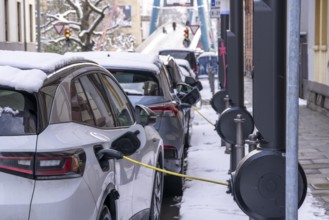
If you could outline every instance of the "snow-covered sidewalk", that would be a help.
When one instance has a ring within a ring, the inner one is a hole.
[[[220,185],[192,180],[186,180],[183,196],[180,205],[180,220],[217,220],[221,219],[240,220],[247,220],[250,218],[245,215],[234,201],[232,196],[226,193],[228,187]],[[187,174],[190,175],[220,181],[226,181],[231,177],[228,175],[229,163],[229,155],[224,153],[226,147],[221,147],[221,140],[213,126],[196,113],[193,124],[191,141],[192,145],[189,149],[188,154],[188,163]],[[304,220],[318,220],[329,219],[325,214],[325,210],[321,207],[317,206],[318,202],[308,193],[303,205],[299,210],[299,219]],[[200,110],[211,122],[215,123],[219,117],[210,105],[203,104]],[[211,94],[207,79],[202,79],[203,89],[201,92],[203,100],[210,100]]]

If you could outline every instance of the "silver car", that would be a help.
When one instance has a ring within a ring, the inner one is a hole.
[[[160,60],[158,55],[147,55],[138,53],[112,52],[87,52],[77,54],[95,61],[110,71],[120,84],[134,105],[141,104],[147,106],[155,112],[158,116],[156,124],[154,126],[162,137],[164,144],[165,169],[179,173],[183,173],[184,169],[185,149],[184,151],[185,142],[187,139],[189,125],[186,119],[186,115],[192,105],[200,99],[200,93],[197,89],[183,83],[178,83],[176,94],[171,85],[170,78],[166,69]],[[177,177],[165,176],[165,188],[166,192],[172,193],[177,195],[182,194],[183,179]]]
[[[153,166],[163,168],[164,156],[162,139],[152,125],[156,119],[156,115],[149,108],[137,104],[135,110],[114,77],[106,70],[93,62],[75,57],[66,57],[56,54],[6,51],[0,51],[0,214],[0,219],[35,220],[73,220],[78,219],[93,220],[159,219],[163,185],[163,175],[150,169],[139,166],[120,158],[124,155]]]

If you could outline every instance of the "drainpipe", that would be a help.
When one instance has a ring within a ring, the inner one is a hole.
[[[23,22],[24,36],[24,51],[27,51],[27,43],[26,28],[26,2],[27,1],[23,0],[23,16],[24,16],[23,20],[24,24]]]
[[[39,17],[41,16],[40,9],[40,0],[35,1],[37,2],[37,51],[40,52],[41,52],[41,36],[40,21],[41,18]]]

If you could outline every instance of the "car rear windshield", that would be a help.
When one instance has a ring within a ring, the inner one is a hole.
[[[37,123],[36,122],[36,101],[33,95],[28,93],[9,90],[0,88],[0,136],[24,135],[29,134],[36,134]]]
[[[161,92],[158,81],[153,75],[153,73],[144,72],[136,71],[129,71],[113,70],[109,70],[118,81],[126,93],[127,95],[148,96],[160,96]]]
[[[187,60],[190,64],[190,65],[192,68],[195,64],[196,66],[196,61],[195,54],[193,52],[185,51],[160,51],[159,54],[162,55],[170,55],[175,58],[179,59],[183,59]]]

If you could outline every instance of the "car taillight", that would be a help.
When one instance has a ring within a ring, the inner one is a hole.
[[[85,168],[86,156],[83,150],[76,150],[74,151],[57,152],[37,153],[0,153],[0,169],[1,171],[13,174],[32,179],[40,179],[38,180],[47,179],[53,179],[74,178],[82,176]]]
[[[164,145],[164,158],[167,159],[177,159],[178,157],[178,155],[177,148],[173,146],[168,145]]]
[[[167,104],[158,106],[149,106],[150,109],[154,111],[157,115],[173,117],[176,117],[178,115],[179,111],[176,104],[172,103],[171,104]]]
[[[33,169],[34,165],[33,162],[34,158],[34,154],[32,153],[0,153],[0,171],[13,174],[18,175],[29,178],[33,178]]]
[[[56,152],[50,153],[38,153],[35,159],[35,173],[36,179],[49,179],[68,178],[72,178],[81,177],[83,174],[85,166],[86,158],[85,152],[82,149],[77,151]]]
[[[194,73],[197,73],[197,65],[194,65],[193,68]]]

